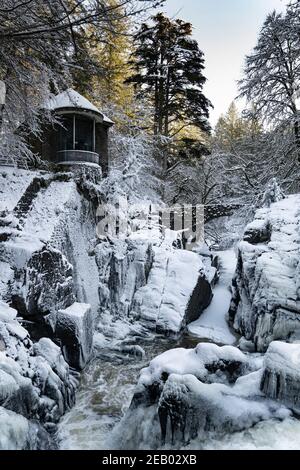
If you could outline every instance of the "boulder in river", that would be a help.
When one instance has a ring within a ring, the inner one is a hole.
[[[57,316],[55,334],[60,339],[64,356],[67,362],[73,367],[80,370],[84,368],[86,364],[91,357],[92,353],[94,327],[93,314],[90,305],[76,302],[69,307],[63,310],[58,311]]]

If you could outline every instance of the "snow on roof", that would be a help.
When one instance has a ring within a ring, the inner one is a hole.
[[[46,109],[52,110],[56,110],[64,108],[82,108],[80,109],[91,111],[101,115],[103,117],[103,121],[110,124],[113,124],[113,121],[106,116],[95,106],[87,99],[74,90],[72,89],[67,89],[67,90],[57,95],[50,98],[44,105]]]

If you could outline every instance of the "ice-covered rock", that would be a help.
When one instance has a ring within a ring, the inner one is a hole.
[[[263,372],[262,358],[248,356],[232,346],[219,347],[215,345],[202,343],[193,350],[177,349],[169,351],[152,360],[148,368],[142,370],[131,405],[125,416],[115,431],[115,438],[121,448],[158,448],[166,444],[180,445],[188,443],[195,438],[204,440],[207,434],[218,436],[250,428],[258,422],[272,418],[283,419],[291,414],[283,405],[266,398],[260,388]]]
[[[113,317],[125,317],[129,316],[132,306],[134,296],[137,290],[146,284],[153,261],[152,243],[148,240],[130,240],[132,239],[120,240],[115,239],[114,243],[105,242],[98,244],[95,251],[100,280],[100,302],[102,310],[108,309]]]
[[[53,450],[56,446],[53,439],[41,425],[36,421],[29,421],[24,416],[15,413],[0,406],[0,450]]]
[[[136,292],[133,305],[133,314],[137,315],[138,319],[147,324],[152,324],[156,331],[168,334],[176,334],[181,331],[183,327],[200,317],[202,312],[210,303],[212,296],[212,291],[211,284],[206,276],[205,268],[202,261],[202,257],[195,253],[182,250],[166,249],[166,247],[154,247],[154,259],[152,267],[150,271],[147,284]]]
[[[259,385],[261,376],[261,372],[255,372],[244,377],[232,387],[220,383],[206,384],[201,382],[194,375],[171,375],[168,379],[161,394],[158,407],[162,438],[162,443],[168,442],[174,444],[180,442],[187,443],[199,436],[203,439],[208,432],[218,435],[222,435],[247,429],[261,421],[274,417],[278,418],[288,416],[288,412],[279,405],[277,407],[270,403],[259,399]]]
[[[4,198],[13,201],[8,204],[5,215],[0,222],[0,233],[5,235],[0,240],[0,267],[1,271],[0,290],[0,297],[15,308],[26,322],[26,326],[32,338],[36,340],[46,336],[61,344],[72,366],[82,368],[91,354],[92,319],[97,317],[100,306],[99,272],[93,249],[97,246],[95,212],[100,199],[100,191],[96,181],[102,176],[98,172],[79,167],[74,173],[27,172],[22,185],[15,173],[9,172],[6,177],[3,192]],[[90,305],[89,313],[83,314],[81,321],[74,309],[65,318],[72,319],[64,329],[62,324],[63,314],[59,313],[78,303]],[[6,326],[11,335],[21,336],[26,334],[17,324]],[[12,198],[9,192],[9,185],[18,179],[18,199]]]
[[[45,316],[73,303],[75,299],[74,291],[73,268],[64,255],[60,251],[50,247],[45,247],[34,253],[27,265],[24,278],[20,292],[21,294],[19,298],[14,294],[14,302],[18,298],[18,302],[24,302],[24,308],[23,317],[30,319],[41,320],[40,317]]]
[[[20,415],[6,409],[0,406],[0,450],[23,450],[28,446],[30,425],[28,420],[24,417]]]
[[[239,244],[237,269],[233,285],[233,299],[230,311],[230,317],[235,329],[248,340],[254,341],[257,351],[265,351],[273,340],[288,340],[299,337],[300,331],[300,233],[299,225],[300,219],[300,196],[295,194],[257,211],[254,221],[245,230],[244,240]]]
[[[55,332],[56,336],[62,341],[62,349],[66,360],[71,366],[77,369],[83,369],[90,358],[91,358],[93,342],[94,324],[93,313],[89,304],[83,304],[76,302],[69,307],[63,310],[58,310]]]
[[[216,270],[212,265],[212,259],[205,259],[205,264],[200,254],[174,248],[171,243],[153,242],[144,238],[129,238],[123,241],[118,241],[113,244],[101,243],[96,248],[96,257],[100,275],[100,301],[103,313],[109,312],[114,322],[124,319],[137,324],[144,328],[168,335],[176,335],[189,323],[198,318],[203,310],[207,307],[212,297],[212,285],[215,278]],[[105,315],[101,315],[100,328],[103,327]]]
[[[7,419],[0,420],[0,435],[6,436],[15,417],[16,434],[19,427],[24,435],[26,426],[30,428],[29,439],[11,435],[11,445],[15,448],[46,448],[55,446],[54,440],[47,434],[46,429],[51,429],[60,418],[74,403],[76,390],[78,383],[78,376],[70,370],[62,355],[61,349],[48,338],[44,338],[33,344],[27,331],[21,325],[18,320],[16,311],[1,301],[0,309],[0,410],[4,408],[13,412],[5,415]],[[0,447],[7,445],[0,439]]]
[[[261,383],[261,390],[269,397],[277,400],[285,404],[299,414],[300,408],[300,344],[288,344],[280,341],[276,341],[271,343],[264,358],[264,371]]]

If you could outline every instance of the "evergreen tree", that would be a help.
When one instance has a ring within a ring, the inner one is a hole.
[[[181,20],[173,21],[160,13],[153,18],[153,24],[143,24],[135,38],[136,50],[133,55],[132,62],[137,72],[127,81],[135,85],[139,97],[146,98],[153,107],[153,126],[154,134],[172,137],[177,134],[185,127],[194,126],[206,132],[210,130],[208,120],[211,103],[202,92],[206,80],[203,74],[204,66],[203,52],[199,48],[198,43],[191,38],[192,32],[192,25]]]

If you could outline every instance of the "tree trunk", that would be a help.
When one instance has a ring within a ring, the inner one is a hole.
[[[167,138],[169,135],[169,102],[170,82],[170,72],[168,67],[166,86],[165,96],[164,111],[164,118],[165,122],[164,127],[164,134]]]
[[[159,116],[159,81],[157,77],[159,72],[158,69],[158,60],[156,60],[155,67],[155,72],[156,76],[155,83],[155,90],[154,109],[154,135],[158,135],[159,131],[158,130],[159,124],[158,126]]]
[[[298,117],[297,115],[294,125],[294,128],[295,140],[297,155],[298,161],[300,164],[300,129]]]
[[[5,105],[3,104],[1,105],[0,103],[0,135],[1,137],[2,127],[3,121],[3,117]]]

